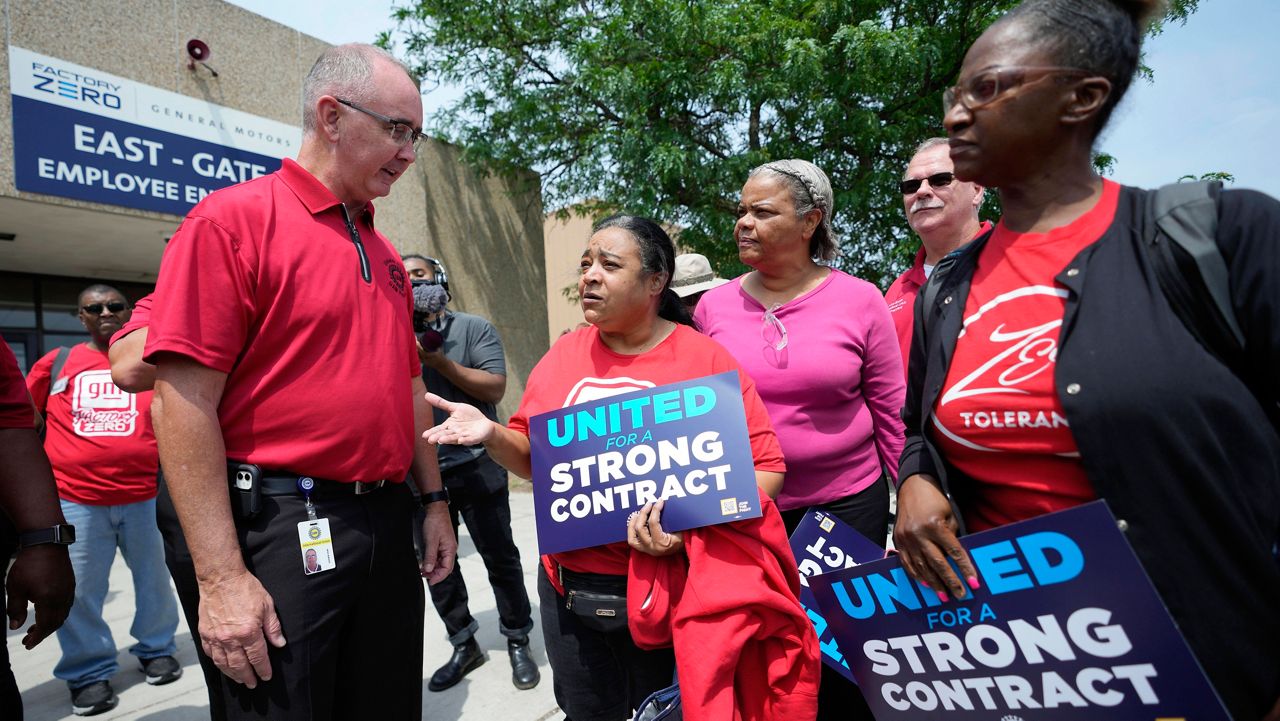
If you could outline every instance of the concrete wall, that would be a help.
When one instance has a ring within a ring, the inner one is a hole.
[[[552,343],[567,329],[572,329],[583,320],[580,306],[576,303],[576,285],[580,258],[590,236],[593,219],[572,213],[566,218],[558,218],[553,214],[548,214],[544,223],[546,282],[546,300],[548,315],[548,335]],[[575,287],[575,300],[570,300],[563,292],[566,287]]]
[[[14,185],[12,115],[9,87],[8,43],[168,90],[300,127],[301,81],[327,43],[218,0],[8,0],[3,4],[7,46],[0,55],[0,178],[0,232],[18,232],[17,241],[0,244],[0,270],[153,282],[165,241],[180,220],[179,216],[17,191]],[[542,212],[536,175],[515,178],[482,177],[460,163],[458,150],[440,142],[428,142],[413,168],[398,181],[389,197],[376,201],[378,227],[403,252],[416,251],[442,258],[450,270],[457,308],[487,316],[498,326],[507,347],[511,377],[503,412],[515,410],[527,373],[547,348]],[[208,63],[220,73],[216,79],[205,68],[187,69],[186,42],[194,37],[207,42],[212,51]]]

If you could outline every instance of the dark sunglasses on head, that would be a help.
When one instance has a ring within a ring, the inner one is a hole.
[[[123,311],[127,308],[127,304],[120,302],[109,302],[105,304],[101,303],[95,303],[82,306],[82,310],[91,315],[100,315],[105,307],[110,313],[119,313]]]
[[[946,187],[952,183],[954,179],[954,173],[950,172],[941,172],[919,179],[910,179],[900,181],[899,186],[901,193],[905,195],[913,194],[919,190],[923,182],[927,180],[931,188]]]

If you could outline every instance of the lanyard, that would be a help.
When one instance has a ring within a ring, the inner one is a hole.
[[[305,502],[305,507],[309,520],[314,521],[318,519],[311,498],[312,493],[315,487],[315,482],[312,478],[303,476],[298,479],[296,485],[300,493],[304,496]]]

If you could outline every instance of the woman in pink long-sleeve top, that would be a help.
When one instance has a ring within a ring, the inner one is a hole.
[[[742,191],[734,234],[741,261],[754,269],[730,283],[706,292],[693,317],[701,330],[728,349],[751,376],[771,416],[789,471],[777,501],[789,534],[811,506],[820,506],[881,545],[886,541],[889,512],[888,478],[895,478],[905,430],[899,416],[906,395],[902,362],[891,316],[876,286],[817,262],[833,258],[836,250],[830,224],[833,200],[829,179],[820,168],[804,160],[783,160],[755,167]],[[871,718],[852,684],[824,668],[819,720],[828,714],[842,718]]]

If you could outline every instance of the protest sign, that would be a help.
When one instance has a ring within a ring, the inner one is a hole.
[[[737,371],[602,398],[534,416],[529,425],[539,551],[544,554],[573,550],[626,540],[627,517],[651,501],[666,500],[661,520],[664,530],[675,531],[760,516],[761,511]]]
[[[823,662],[852,682],[856,682],[842,654],[832,631],[819,610],[808,581],[809,577],[882,559],[885,553],[883,549],[826,511],[811,507],[790,537],[790,546],[798,564],[801,584],[800,602],[814,626],[822,653]]]
[[[1178,719],[1225,721],[1229,718],[1103,501],[961,538],[976,567],[981,588],[962,599],[940,602],[936,592],[909,579],[896,557],[808,579],[814,595],[878,721],[926,721],[945,711],[948,719],[989,721]]]

